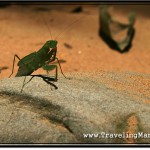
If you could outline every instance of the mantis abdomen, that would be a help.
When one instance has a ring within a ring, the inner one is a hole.
[[[20,60],[17,65],[19,66],[18,73],[17,71],[16,77],[21,76],[25,76],[30,75],[35,71],[40,68],[44,65],[46,64],[44,63],[50,59],[49,52],[50,50],[48,46],[47,48],[46,42],[43,47],[39,50],[36,52],[34,52],[28,55],[21,59]]]
[[[26,56],[19,61],[17,65],[19,66],[18,73],[17,71],[16,77],[21,76],[26,76],[31,74],[36,70],[41,67],[38,60],[36,56],[36,52],[35,52],[33,53],[32,53]]]

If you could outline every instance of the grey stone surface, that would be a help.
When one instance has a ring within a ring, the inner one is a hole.
[[[116,138],[84,138],[83,134],[94,133],[99,133],[103,132],[108,133],[113,133],[124,132],[124,129],[118,127],[119,124],[126,124],[125,118],[133,114],[138,118],[138,128],[140,125],[139,132],[150,133],[150,99],[149,95],[150,91],[150,75],[146,74],[130,73],[101,72],[97,73],[75,73],[67,74],[67,76],[71,77],[71,81],[60,76],[58,82],[50,82],[58,87],[56,91],[53,86],[52,86],[39,77],[34,77],[24,88],[22,93],[20,93],[24,77],[9,78],[0,80],[0,143],[114,143],[118,142]],[[139,142],[150,142],[149,138],[145,139],[139,139]],[[120,139],[119,143],[124,143],[125,139]],[[135,90],[132,86],[134,86],[139,90]],[[28,76],[27,81],[32,77]]]

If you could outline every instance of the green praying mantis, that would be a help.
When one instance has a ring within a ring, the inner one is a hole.
[[[55,40],[49,40],[36,52],[34,52],[26,56],[21,59],[20,58],[16,53],[14,56],[12,71],[11,75],[9,77],[13,74],[15,61],[15,58],[18,58],[19,61],[17,65],[19,66],[18,73],[17,71],[16,77],[18,77],[25,76],[23,84],[24,85],[26,78],[26,76],[30,75],[35,71],[40,68],[43,68],[44,71],[45,69],[48,75],[50,71],[55,69],[55,81],[57,81],[58,75],[58,69],[57,65],[54,64],[50,65],[50,63],[56,60],[57,60],[58,63],[60,68],[61,72],[65,78],[70,79],[66,77],[63,72],[58,58],[56,57],[57,51],[57,43],[59,43]],[[21,93],[23,89],[23,85],[21,91]]]
[[[18,58],[19,60],[18,64],[17,64],[19,67],[18,71],[16,75],[16,77],[25,76],[31,75],[33,72],[40,68],[42,68],[47,71],[47,75],[49,72],[50,71],[56,69],[55,78],[56,82],[57,81],[58,73],[57,65],[50,65],[48,64],[56,60],[57,60],[61,71],[64,77],[66,78],[66,77],[63,72],[61,68],[61,66],[59,60],[56,56],[57,52],[57,43],[59,43],[55,40],[49,40],[36,52],[34,52],[26,56],[21,59],[19,57],[16,53],[14,56],[12,71],[11,75],[9,76],[10,78],[13,73],[15,61],[15,58]]]
[[[62,74],[66,79],[71,79],[67,77],[66,77],[63,72],[61,67],[59,59],[57,57],[57,46],[58,42],[57,40],[48,40],[39,50],[29,54],[21,59],[20,58],[16,53],[14,56],[12,68],[12,71],[9,77],[10,78],[14,71],[15,59],[17,58],[19,61],[17,65],[19,66],[18,73],[17,71],[16,77],[18,77],[25,76],[22,87],[21,92],[23,91],[23,88],[25,84],[26,77],[32,74],[32,73],[40,68],[41,68],[47,72],[48,75],[49,73],[49,72],[55,69],[55,77],[53,81],[57,81],[58,79],[58,69],[57,65],[53,64],[49,64],[57,60],[60,70]],[[55,39],[67,30],[74,24],[80,20],[82,18],[86,16],[81,16],[65,28],[61,33],[57,35]],[[44,16],[42,17],[45,24],[51,35],[51,33],[47,24],[45,20],[44,21]],[[52,35],[51,38],[52,39]]]
[[[16,77],[18,77],[25,76],[22,87],[21,92],[23,91],[23,88],[25,84],[26,76],[30,75],[35,71],[40,68],[41,68],[47,72],[48,75],[49,73],[49,72],[55,69],[55,76],[54,81],[57,81],[58,77],[58,69],[57,65],[53,64],[50,64],[50,63],[55,61],[56,59],[58,63],[62,74],[66,79],[70,79],[65,76],[63,72],[58,58],[57,57],[57,46],[58,42],[55,40],[49,40],[37,51],[29,54],[21,59],[20,58],[16,53],[14,56],[12,70],[12,71],[9,77],[10,78],[14,71],[15,58],[16,60],[16,57],[19,61],[17,65],[19,66],[18,73],[17,71]],[[69,26],[73,24],[79,20],[78,18],[76,21],[75,21],[71,24]],[[64,31],[61,33],[62,34]],[[68,29],[67,27],[66,29]]]

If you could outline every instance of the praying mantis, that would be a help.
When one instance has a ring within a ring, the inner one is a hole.
[[[56,69],[55,78],[56,82],[57,81],[58,73],[57,65],[50,65],[48,64],[56,60],[57,60],[60,68],[61,72],[65,78],[67,78],[66,77],[63,72],[61,68],[61,66],[59,60],[56,56],[57,52],[57,43],[59,43],[55,40],[49,40],[36,52],[30,53],[30,54],[26,56],[21,59],[19,57],[16,53],[14,56],[12,71],[11,75],[9,76],[10,78],[13,73],[15,61],[15,58],[18,58],[19,60],[18,64],[17,64],[19,67],[18,71],[16,75],[16,77],[25,76],[31,75],[33,72],[40,68],[42,68],[47,71],[47,75],[49,72],[50,71]]]
[[[21,93],[25,84],[26,77],[32,74],[32,73],[40,68],[41,68],[47,72],[48,75],[49,73],[49,72],[55,69],[55,76],[54,81],[57,81],[58,79],[58,69],[57,65],[53,64],[49,64],[57,60],[60,70],[62,74],[66,79],[70,79],[65,76],[62,70],[59,59],[57,57],[57,47],[58,41],[56,40],[48,40],[39,50],[29,54],[21,59],[20,58],[16,53],[14,56],[12,68],[12,71],[9,77],[10,78],[14,71],[15,60],[16,58],[19,60],[18,64],[17,64],[19,68],[17,73],[16,76],[17,77],[25,76],[23,83],[23,85],[21,91]],[[59,36],[67,30],[69,29],[68,27],[70,27],[77,22],[82,18],[85,16],[81,16],[81,17],[77,19],[68,26],[67,27],[67,28],[60,33],[57,37]],[[44,19],[44,17],[42,17],[44,22],[46,26],[47,24]],[[49,31],[51,33],[48,27],[47,25],[47,28]],[[52,39],[52,36],[51,37]]]
[[[23,84],[24,85],[26,78],[26,76],[30,75],[35,71],[40,68],[43,68],[44,71],[45,69],[48,75],[50,71],[55,69],[55,76],[54,80],[57,81],[58,75],[58,70],[57,65],[53,64],[54,65],[50,65],[48,64],[56,60],[57,60],[62,74],[63,74],[64,77],[68,79],[64,74],[61,67],[59,60],[56,56],[57,52],[57,43],[59,43],[55,40],[49,40],[36,52],[30,53],[30,54],[26,56],[21,59],[20,58],[16,53],[14,56],[12,71],[11,75],[8,77],[10,78],[13,73],[14,70],[15,58],[18,58],[19,61],[17,65],[19,66],[18,73],[17,71],[16,77],[18,77],[25,76]],[[23,85],[21,91],[21,93],[23,89]]]
[[[21,91],[22,93],[25,82],[27,76],[32,74],[35,71],[40,68],[41,68],[47,72],[48,75],[49,73],[49,72],[55,69],[55,76],[54,81],[57,81],[58,77],[58,69],[57,65],[53,64],[50,64],[50,63],[55,61],[56,59],[58,63],[62,74],[66,79],[70,79],[65,76],[63,72],[58,58],[57,57],[57,47],[58,41],[56,40],[48,40],[39,50],[29,54],[21,59],[20,58],[16,53],[14,56],[12,68],[12,71],[9,77],[10,78],[14,71],[15,59],[17,58],[19,61],[17,65],[19,66],[18,72],[17,73],[15,77],[18,77],[25,76],[22,87]],[[72,23],[71,25],[79,20],[78,18],[77,20]],[[64,32],[63,30],[62,34]]]

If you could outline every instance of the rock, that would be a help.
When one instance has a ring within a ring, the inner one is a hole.
[[[60,76],[58,82],[51,83],[58,87],[58,89],[56,89],[41,78],[39,77],[35,77],[27,84],[25,86],[22,93],[20,93],[24,77],[19,77],[4,79],[0,80],[0,129],[0,143],[150,143],[149,139],[150,137],[150,85],[150,75],[146,74],[123,72],[97,72],[93,73],[71,73],[66,75],[72,78],[70,81]],[[99,138],[97,137],[89,137],[88,133],[92,136],[99,134]],[[131,136],[132,134],[136,138],[129,138],[124,136]],[[28,76],[26,82],[32,77]],[[142,137],[136,139],[137,135]],[[105,134],[109,134],[110,138]],[[118,138],[114,138],[114,136],[118,136]]]

